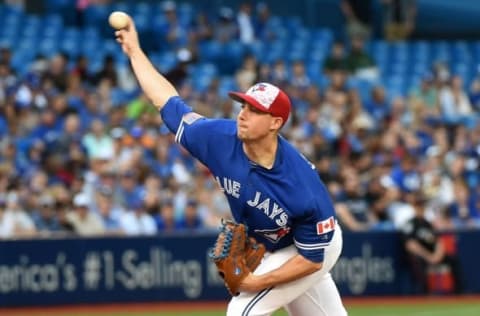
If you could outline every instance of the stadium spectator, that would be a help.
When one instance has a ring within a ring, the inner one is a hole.
[[[410,93],[411,101],[417,101],[422,102],[420,106],[424,107],[428,110],[428,114],[438,114],[438,92],[436,87],[434,84],[434,78],[432,73],[428,72],[426,74],[422,75],[420,85],[414,87]]]
[[[158,28],[154,28],[154,34],[157,39],[159,47],[160,49],[166,45],[171,49],[175,50],[186,45],[188,41],[188,30],[186,26],[182,24],[178,17],[176,2],[168,0],[162,3],[161,6],[165,19],[162,19]]]
[[[354,76],[358,78],[372,80],[376,80],[378,77],[378,69],[376,68],[376,64],[372,57],[367,53],[364,46],[366,41],[362,38],[357,36],[351,39],[351,45],[350,50],[346,58],[347,63],[350,73]]]
[[[204,228],[204,225],[202,219],[198,213],[198,203],[195,199],[190,199],[187,203],[184,212],[184,216],[181,217],[176,226],[178,230],[198,230]]]
[[[407,253],[407,259],[411,273],[413,283],[416,287],[415,292],[424,294],[435,292],[435,285],[429,282],[429,276],[436,272],[440,265],[447,269],[454,281],[454,292],[459,293],[461,290],[461,282],[459,276],[459,267],[455,257],[448,254],[437,232],[429,221],[424,218],[426,198],[421,192],[415,192],[412,197],[414,212],[414,217],[405,224],[401,230],[403,234],[404,246]]]
[[[55,201],[53,197],[49,194],[45,192],[38,200],[37,207],[35,211],[34,209],[31,215],[35,225],[37,231],[40,236],[49,237],[52,233],[60,231],[60,225],[57,218],[55,210]]]
[[[469,88],[468,95],[473,108],[477,113],[480,112],[480,79],[478,73],[477,75],[472,81]]]
[[[324,64],[323,69],[327,74],[331,74],[333,72],[337,71],[346,72],[349,70],[346,58],[346,54],[344,44],[338,41],[334,43],[331,48],[329,56],[325,60]]]
[[[248,45],[252,44],[256,38],[253,15],[253,10],[252,5],[248,2],[242,2],[239,7],[238,14],[237,12],[236,19],[238,27],[239,38],[241,43]]]
[[[112,55],[108,55],[104,57],[102,68],[95,74],[94,79],[94,84],[98,84],[102,81],[107,80],[111,86],[115,87],[118,86],[118,76],[116,68],[114,59]]]
[[[105,159],[109,160],[113,158],[114,151],[114,147],[113,140],[110,135],[106,132],[104,124],[101,120],[97,119],[92,121],[90,128],[90,132],[84,135],[81,141],[87,152],[89,159],[105,158]]]
[[[105,228],[103,223],[98,214],[91,211],[92,202],[87,194],[82,192],[75,195],[73,201],[73,209],[65,215],[67,221],[73,228],[75,234],[82,236],[88,236],[101,235],[105,233]]]
[[[256,83],[259,73],[259,66],[255,56],[251,54],[244,56],[244,57],[241,65],[235,74],[235,79],[237,86],[241,89],[248,89],[255,81]]]
[[[79,55],[76,60],[75,64],[71,70],[71,75],[76,76],[78,76],[82,83],[92,83],[93,79],[88,68],[89,64],[89,58],[84,55]]]
[[[214,30],[214,26],[211,22],[207,13],[203,11],[197,12],[191,28],[191,37],[193,37],[192,41],[196,44],[211,40],[213,37]]]
[[[0,211],[1,215],[0,230],[0,237],[5,238],[22,238],[35,236],[37,232],[33,221],[29,213],[24,209],[20,200],[18,192],[14,190],[8,192],[3,202],[0,202],[0,208],[4,211]]]
[[[49,62],[49,66],[46,71],[42,79],[45,82],[52,85],[54,89],[55,89],[59,92],[65,92],[67,87],[68,77],[68,72],[67,68],[68,62],[68,56],[65,54],[59,53],[50,58]]]
[[[272,30],[269,26],[271,19],[272,14],[270,9],[268,5],[264,2],[258,2],[255,8],[254,27],[256,36],[260,41],[264,41],[269,42],[275,39],[275,30]]]
[[[342,13],[345,18],[345,22],[346,34],[348,38],[360,37],[364,39],[368,39],[371,35],[372,14],[371,9],[372,5],[370,0],[367,1],[363,0],[342,0],[340,3],[340,8]]]
[[[288,55],[290,46],[271,55],[269,43],[272,39],[282,41],[288,17],[277,18],[263,2],[256,5],[255,33],[266,43],[255,43],[247,50],[246,67],[234,68],[227,73],[207,75],[208,85],[198,84],[193,77],[198,65],[206,63],[218,71],[220,61],[201,54],[206,47],[221,48],[228,46],[239,37],[234,10],[222,8],[220,18],[210,19],[209,10],[198,18],[196,30],[191,27],[196,11],[182,11],[184,7],[168,1],[161,5],[162,10],[151,31],[173,34],[175,39],[168,46],[162,39],[149,46],[162,58],[177,55],[176,63],[181,72],[171,74],[178,77],[180,95],[198,111],[212,117],[235,117],[238,106],[223,95],[235,82],[235,72],[247,82],[256,75],[258,81],[270,81],[288,91],[293,101],[292,119],[285,125],[284,132],[318,168],[318,172],[340,204],[349,200],[350,195],[342,185],[351,186],[343,171],[354,168],[352,181],[361,187],[351,195],[364,196],[369,207],[368,213],[379,223],[371,228],[393,228],[392,210],[399,206],[410,207],[392,176],[405,156],[412,155],[417,163],[421,189],[428,194],[427,216],[438,228],[475,227],[478,210],[478,164],[479,150],[478,103],[480,87],[476,71],[458,72],[454,51],[449,52],[448,59],[431,64],[428,58],[436,56],[432,45],[454,43],[420,42],[391,46],[381,40],[370,43],[353,31],[349,56],[330,30],[317,30],[304,27],[297,41],[306,41],[315,52],[299,61],[310,80],[299,80],[291,74],[295,63]],[[84,191],[92,202],[101,188],[112,190],[112,208],[127,209],[139,198],[148,206],[146,212],[153,213],[165,199],[173,199],[175,221],[184,219],[187,201],[194,197],[198,203],[197,212],[207,227],[217,227],[220,218],[227,216],[227,207],[210,174],[174,142],[174,136],[164,134],[165,127],[153,108],[137,90],[136,84],[121,84],[121,71],[131,80],[131,68],[111,57],[106,77],[117,73],[117,88],[107,79],[94,84],[89,76],[98,66],[81,44],[70,56],[80,58],[72,61],[58,49],[43,55],[44,45],[39,45],[31,59],[19,49],[2,49],[0,63],[0,197],[16,189],[27,215],[36,218],[33,199],[23,199],[26,194],[41,196],[54,186],[55,212],[61,230],[67,232],[73,229],[66,219],[70,210],[71,196]],[[359,21],[371,21],[368,12],[360,12],[370,5],[363,1],[347,1]],[[103,126],[100,138],[109,139],[111,145],[101,146],[91,131],[100,121]],[[103,44],[104,38],[99,38],[99,55],[102,59],[112,53]],[[151,181],[147,175],[157,175],[161,184],[153,190],[145,188]],[[377,65],[381,71],[379,79],[372,82],[371,70]],[[183,65],[180,52],[189,51],[192,59]],[[403,63],[414,62],[406,74],[402,73]],[[130,179],[123,176],[132,169],[136,175]],[[317,73],[322,65],[328,76]],[[462,80],[470,85],[470,91],[464,89]],[[232,60],[231,65],[240,65],[242,60]],[[396,77],[405,79],[397,86]],[[465,218],[465,204],[470,212]],[[90,158],[92,148],[98,152]],[[99,205],[92,204],[94,214]],[[466,57],[461,63],[471,63]],[[159,201],[149,198],[156,195]],[[410,48],[403,54],[403,47]]]
[[[229,7],[220,7],[218,14],[218,19],[217,26],[214,30],[214,40],[220,42],[218,43],[223,43],[228,42],[236,38],[238,34],[238,27],[234,18],[235,18],[233,10]]]
[[[347,168],[342,171],[342,191],[337,195],[335,207],[341,224],[346,230],[355,231],[366,231],[372,228],[376,221],[374,214],[370,212],[370,208],[365,197],[366,192],[360,181],[358,173],[354,168]]]
[[[451,83],[443,86],[439,93],[439,100],[441,112],[442,116],[446,123],[451,124],[458,124],[465,123],[468,116],[469,116],[473,113],[472,106],[466,92],[463,88],[463,81],[461,77],[457,76],[453,76],[451,79]]]
[[[108,235],[120,235],[125,234],[120,225],[120,218],[123,214],[124,210],[114,204],[114,200],[113,191],[110,187],[106,186],[102,186],[95,195],[96,201],[96,211],[99,215],[105,229],[105,233]]]
[[[172,200],[164,200],[160,208],[158,213],[154,215],[154,219],[156,224],[157,230],[160,232],[171,232],[176,230],[177,224],[175,219],[175,215],[174,204]]]
[[[417,11],[416,0],[382,0],[381,2],[383,6],[384,32],[386,40],[391,41],[406,40],[414,32],[416,20],[415,22]]]
[[[291,75],[289,80],[292,87],[299,88],[303,91],[307,89],[311,84],[311,80],[306,71],[305,63],[301,60],[296,60],[292,62],[292,68]]]

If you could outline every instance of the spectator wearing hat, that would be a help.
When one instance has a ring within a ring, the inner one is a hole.
[[[90,210],[91,202],[89,196],[82,192],[75,195],[73,201],[74,210],[67,214],[67,219],[69,223],[73,226],[75,233],[81,236],[91,236],[100,235],[105,233],[105,228],[102,221],[99,216]]]
[[[120,226],[126,235],[133,236],[138,236],[153,235],[157,233],[157,226],[154,219],[151,215],[147,213],[144,202],[140,199],[138,199],[132,203],[130,207],[120,216],[119,220]]]
[[[55,203],[56,202],[53,196],[48,193],[45,193],[38,199],[37,208],[32,214],[32,218],[35,224],[35,226],[39,234],[46,237],[52,235],[52,233],[60,231],[60,225],[56,216]]]
[[[214,30],[214,40],[220,43],[225,43],[230,41],[236,38],[238,34],[238,27],[235,18],[233,10],[229,7],[224,6],[219,9],[217,26]]]
[[[120,198],[121,202],[120,204],[127,209],[133,209],[138,206],[139,202],[137,201],[142,201],[142,187],[138,181],[138,175],[135,171],[131,170],[126,170],[121,173],[119,185],[116,188],[115,194]]]
[[[174,1],[167,0],[162,3],[161,6],[165,19],[159,25],[154,28],[155,35],[162,40],[158,41],[162,44],[162,48],[167,47],[171,49],[175,49],[183,46],[187,43],[188,39],[188,31],[185,25],[182,24],[178,17],[177,13],[177,9],[176,5]]]
[[[125,234],[120,224],[120,219],[125,211],[123,208],[116,206],[113,197],[113,190],[108,186],[100,186],[95,194],[96,204],[96,210],[100,217],[102,221],[105,228],[105,233],[109,235],[120,235]]]
[[[35,235],[37,231],[36,230],[35,225],[29,214],[24,210],[19,199],[18,192],[14,191],[10,191],[5,198],[0,204],[1,213],[0,234],[0,238],[15,238],[30,237]]]
[[[156,224],[157,230],[160,232],[170,232],[175,231],[177,227],[177,223],[175,219],[175,215],[174,204],[171,199],[165,199],[162,203],[158,213],[154,215],[154,219]]]
[[[168,78],[171,82],[177,86],[182,86],[185,81],[188,77],[190,73],[190,65],[195,62],[196,58],[193,53],[191,49],[185,47],[180,49],[176,53],[177,64],[164,75]],[[146,96],[142,93],[148,106],[146,109],[151,111],[150,105],[147,101]]]
[[[407,261],[411,274],[412,280],[415,285],[415,292],[424,294],[435,291],[435,285],[429,282],[429,274],[435,273],[435,271],[441,271],[438,268],[442,266],[443,270],[447,269],[453,278],[454,289],[451,290],[459,293],[461,289],[459,269],[457,259],[448,252],[441,240],[438,233],[430,222],[425,217],[425,204],[427,200],[426,196],[421,192],[417,191],[412,196],[412,204],[414,211],[414,216],[400,228],[403,235],[403,242],[407,255]]]
[[[190,199],[186,204],[183,217],[178,221],[176,227],[180,230],[197,230],[205,228],[203,221],[198,212],[198,203],[195,199]]]

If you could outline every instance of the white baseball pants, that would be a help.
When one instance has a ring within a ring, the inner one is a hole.
[[[232,298],[228,305],[227,316],[266,316],[270,315],[277,310],[283,307],[286,309],[290,316],[346,316],[347,313],[343,305],[338,291],[329,271],[330,271],[338,259],[342,249],[342,232],[340,226],[337,224],[331,244],[325,250],[325,258],[322,269],[312,274],[297,280],[255,293],[241,293],[237,296]],[[293,244],[292,246],[282,249],[273,253],[266,253],[262,262],[253,273],[257,275],[266,273],[277,268],[297,254],[296,248]]]

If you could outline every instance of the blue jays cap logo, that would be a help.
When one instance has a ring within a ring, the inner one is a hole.
[[[266,91],[267,85],[263,83],[258,83],[260,84],[257,84],[251,88],[251,92],[262,91]]]

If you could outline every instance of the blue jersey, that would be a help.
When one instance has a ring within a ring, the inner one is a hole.
[[[250,161],[242,149],[242,143],[237,136],[237,129],[235,120],[205,118],[194,112],[186,105],[180,97],[171,97],[161,112],[162,117],[168,128],[176,135],[175,140],[181,144],[195,157],[209,168],[226,196],[234,219],[247,225],[249,234],[264,244],[269,251],[274,251],[288,246],[294,243],[301,254],[312,261],[319,262],[323,261],[325,247],[329,245],[332,238],[335,224],[335,213],[331,199],[314,166],[289,143],[280,136],[274,166],[269,170]]]

